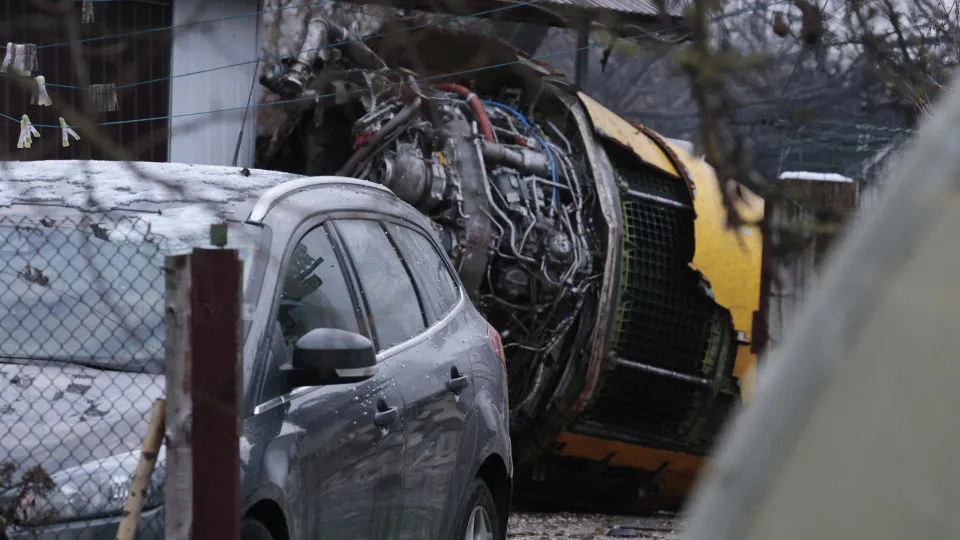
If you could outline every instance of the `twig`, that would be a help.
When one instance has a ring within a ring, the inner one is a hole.
[[[132,540],[135,536],[140,520],[142,508],[155,467],[157,458],[162,444],[165,427],[165,413],[164,400],[156,400],[153,405],[150,422],[143,443],[140,458],[135,473],[132,478],[129,493],[124,506],[122,517],[115,540]]]

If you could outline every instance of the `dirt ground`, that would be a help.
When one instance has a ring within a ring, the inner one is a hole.
[[[662,513],[647,517],[561,513],[534,513],[516,512],[511,515],[508,533],[509,540],[577,539],[634,538],[664,540],[679,540],[679,533],[675,527],[675,515]]]

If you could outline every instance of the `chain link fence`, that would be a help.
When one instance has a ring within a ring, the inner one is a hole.
[[[99,214],[50,215],[29,217],[0,216],[0,538],[75,538],[78,532],[114,538],[136,468],[154,400],[164,395],[164,256],[169,250],[163,238],[151,233],[149,223],[137,218],[112,219]],[[163,537],[162,501],[163,452],[143,500],[140,538]]]

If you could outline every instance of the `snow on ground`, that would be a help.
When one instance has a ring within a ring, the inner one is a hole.
[[[780,173],[779,180],[804,180],[817,181],[840,182],[844,182],[846,183],[853,182],[853,179],[836,173],[829,173],[802,171],[789,171]]]
[[[676,529],[676,520],[673,514],[658,514],[647,517],[560,513],[535,513],[513,512],[510,518],[508,533],[508,540],[573,539],[595,540],[611,538],[634,538],[654,540],[679,540],[679,533]]]

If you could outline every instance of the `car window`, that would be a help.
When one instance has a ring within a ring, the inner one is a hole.
[[[390,223],[385,226],[411,270],[420,286],[419,288],[424,305],[432,316],[429,320],[431,324],[445,316],[455,307],[460,297],[459,286],[444,260],[445,256],[439,252],[437,247],[423,234],[409,227]]]
[[[337,222],[342,238],[356,266],[362,293],[369,309],[369,315],[377,340],[378,349],[383,350],[412,337],[423,331],[426,325],[419,300],[408,270],[379,222],[368,220],[345,220]]]
[[[209,247],[209,228],[204,228],[203,216],[182,222],[165,214],[151,214],[144,217],[93,218],[92,214],[74,217],[67,215],[54,217],[7,217],[0,221],[0,357],[0,361],[77,363],[100,369],[159,374],[165,370],[164,277],[164,257],[190,252],[194,248]],[[249,286],[252,266],[262,240],[262,231],[257,227],[230,223],[227,247],[236,248],[242,260],[245,295],[256,293]]]
[[[295,247],[284,276],[277,316],[289,354],[297,340],[311,330],[322,328],[334,328],[359,333],[359,311],[352,297],[340,263],[330,237],[325,227],[320,226],[307,233]]]

